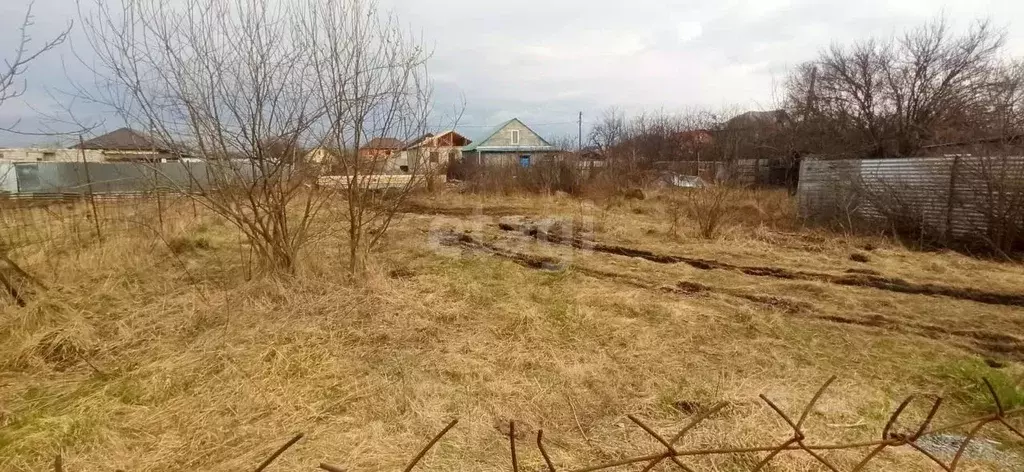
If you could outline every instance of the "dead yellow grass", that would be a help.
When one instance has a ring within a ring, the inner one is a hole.
[[[663,194],[642,201],[582,202],[563,197],[467,196],[447,193],[419,199],[417,211],[398,222],[361,285],[345,281],[342,242],[326,237],[309,250],[301,275],[293,279],[245,278],[247,249],[232,230],[213,218],[180,206],[169,212],[160,237],[145,229],[117,231],[101,242],[55,242],[18,251],[19,259],[50,286],[27,308],[3,307],[0,319],[0,470],[43,471],[57,452],[65,456],[65,470],[249,470],[298,431],[307,436],[267,470],[308,470],[323,460],[354,470],[397,469],[452,417],[461,422],[421,463],[422,470],[509,470],[507,443],[496,424],[513,418],[521,431],[520,464],[531,471],[543,464],[529,437],[541,427],[556,464],[578,466],[659,450],[656,444],[624,417],[632,412],[666,435],[686,421],[679,402],[706,407],[723,400],[730,406],[691,435],[686,447],[753,445],[785,440],[788,427],[756,397],[762,392],[790,411],[801,407],[824,380],[835,373],[841,379],[813,412],[807,427],[816,442],[875,438],[889,412],[904,395],[921,392],[960,394],[978,388],[956,377],[964,365],[981,366],[971,371],[1019,382],[1022,369],[1010,354],[994,352],[961,335],[831,322],[825,318],[884,319],[1024,336],[1019,308],[807,281],[790,281],[557,247],[496,229],[499,216],[514,214],[564,218],[584,223],[599,241],[732,263],[837,272],[859,267],[909,279],[988,289],[1020,290],[1024,270],[1018,265],[973,260],[957,254],[915,253],[885,241],[832,235],[796,228],[785,195],[749,193],[737,205],[745,213],[715,241],[693,238],[692,227],[671,238]],[[543,272],[492,256],[435,245],[437,231],[450,227],[519,252],[570,259],[567,271]],[[883,456],[874,470],[934,470],[915,456],[894,451]],[[743,470],[759,460],[754,455],[694,460],[699,470]],[[821,470],[806,457],[786,453],[772,466],[779,471]],[[684,280],[711,289],[686,295],[656,289]],[[966,401],[953,404],[942,419],[956,419],[978,412]],[[828,456],[848,469],[860,456],[836,452]],[[866,251],[872,259],[867,264],[849,261],[851,251]],[[779,297],[783,304],[752,301],[747,295]],[[1008,364],[1000,370],[984,367],[985,356]],[[966,470],[995,470],[991,464],[978,463]]]

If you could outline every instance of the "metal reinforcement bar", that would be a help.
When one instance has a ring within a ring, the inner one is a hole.
[[[1024,433],[1008,421],[1024,415],[1024,409],[1005,410],[1002,400],[987,379],[982,379],[992,401],[994,413],[945,425],[935,426],[934,420],[943,402],[943,398],[912,395],[901,402],[889,417],[877,440],[826,444],[809,443],[803,426],[813,408],[837,378],[833,377],[825,382],[805,405],[796,419],[763,394],[758,397],[792,429],[792,435],[782,442],[748,447],[726,447],[695,449],[682,449],[678,445],[688,433],[703,423],[727,405],[721,403],[695,416],[675,434],[667,439],[637,417],[628,414],[629,419],[661,445],[660,450],[622,459],[576,468],[557,468],[544,444],[542,430],[537,430],[536,445],[549,472],[594,472],[644,463],[642,471],[646,472],[667,460],[684,472],[696,472],[696,468],[684,460],[700,457],[745,454],[764,454],[759,462],[748,470],[755,472],[763,470],[781,453],[789,451],[806,454],[828,470],[835,472],[856,472],[864,470],[886,449],[905,447],[918,452],[944,471],[956,472],[963,463],[964,453],[983,428],[992,424],[1000,426],[1024,443]],[[951,460],[945,461],[915,443],[922,437],[954,430],[967,430],[966,434]],[[896,432],[895,426],[909,406],[917,399],[926,399],[930,406],[924,419],[908,432]],[[866,449],[864,457],[851,468],[842,469],[821,455],[823,451],[853,450]],[[459,421],[453,420],[432,438],[403,468],[403,472],[410,472],[423,460],[426,455]],[[279,447],[256,467],[255,472],[261,472],[304,436],[300,433],[285,444]],[[508,431],[512,472],[520,469],[516,451],[515,424],[510,422]],[[319,469],[331,472],[348,472],[345,468],[320,462]],[[54,472],[63,472],[62,458],[58,456],[54,463]]]

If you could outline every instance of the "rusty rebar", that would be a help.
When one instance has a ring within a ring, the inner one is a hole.
[[[512,468],[513,472],[518,472],[518,463],[516,451],[515,436],[515,425],[514,421],[510,420],[509,423],[509,432],[510,444],[511,456]]]
[[[655,431],[633,415],[627,415],[627,417],[664,446],[671,455],[670,458],[677,466],[687,472],[692,472],[694,471],[681,462],[679,458],[675,456],[676,452],[677,452],[671,443],[666,440]]]
[[[910,395],[902,402],[899,405],[890,416],[882,431],[882,440],[884,441],[891,438],[891,431],[895,424],[898,420],[902,413],[909,405],[915,397],[915,395]]]
[[[980,422],[970,429],[954,456],[951,462],[948,470],[955,470],[959,461],[969,444],[974,438],[975,435],[985,426],[996,419],[990,419],[985,421]]]
[[[919,452],[930,460],[938,465],[945,470],[949,472],[952,472],[956,469],[952,469],[931,453],[925,449],[913,442],[909,442],[907,445]]]
[[[997,412],[1000,417],[1004,416],[1004,410],[1000,399],[994,388],[988,379],[983,377],[982,380],[984,384],[987,388],[992,398],[997,409]]]
[[[701,413],[694,418],[676,434],[669,441],[673,446],[681,440],[687,433],[712,415],[725,408],[728,404],[727,402],[720,402],[707,410]],[[642,470],[642,472],[646,472],[652,469],[666,457],[660,457],[649,462]]]
[[[543,430],[538,430],[537,439],[537,445],[540,452],[548,468],[549,472],[557,472],[546,450],[543,445]]]
[[[258,466],[256,467],[255,472],[261,472],[267,467],[289,448],[303,438],[304,434],[303,433],[299,433],[279,448]]]
[[[431,440],[426,446],[421,449],[418,453],[409,463],[405,468],[403,472],[410,472],[429,450],[450,430],[458,423],[458,419],[454,419],[443,429],[436,435]]]
[[[834,376],[818,391],[805,408],[799,420],[795,423],[784,413],[782,409],[769,400],[766,395],[761,395],[762,399],[793,428],[794,434],[791,440],[797,443],[797,445],[811,456],[834,472],[839,472],[839,470],[822,456],[807,448],[803,441],[806,437],[801,428],[803,422],[817,401],[831,382],[835,380]]]

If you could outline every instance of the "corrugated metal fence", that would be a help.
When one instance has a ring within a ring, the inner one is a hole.
[[[117,194],[147,192],[158,190],[189,192],[201,192],[234,179],[249,180],[255,174],[251,166],[244,163],[226,163],[209,164],[204,162],[138,163],[6,162],[0,162],[0,192],[21,195],[54,194]]]
[[[888,226],[882,229],[901,231],[908,230],[949,240],[992,236],[996,224],[1016,223],[1016,219],[1024,216],[1024,157],[983,157],[956,156],[935,158],[910,158],[867,160],[807,160],[802,163],[799,181],[798,198],[801,215],[811,220],[838,222],[852,227],[862,223]]]

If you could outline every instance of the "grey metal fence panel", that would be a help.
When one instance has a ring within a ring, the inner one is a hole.
[[[869,221],[886,221],[893,224],[891,215],[898,213],[905,221],[900,223],[919,225],[921,230],[949,237],[982,237],[989,231],[991,223],[1014,209],[1006,207],[1017,202],[1007,195],[1024,195],[1024,157],[987,157],[953,156],[936,158],[912,158],[865,160],[807,160],[802,163],[798,193],[799,210],[803,217],[811,219],[835,218],[837,209],[846,208],[848,217]]]
[[[861,201],[855,187],[860,175],[860,160],[804,160],[801,165],[800,177],[798,183],[798,207],[803,217],[811,219],[828,219],[835,218],[846,219],[857,211]]]
[[[18,189],[17,177],[15,173],[15,169],[13,164],[0,162],[0,193],[16,193]]]
[[[217,186],[251,181],[256,173],[250,163],[239,161],[228,161],[210,164],[205,162],[136,163],[24,162],[0,163],[0,191],[23,194],[107,194],[152,192],[156,190],[178,192],[206,192]]]

